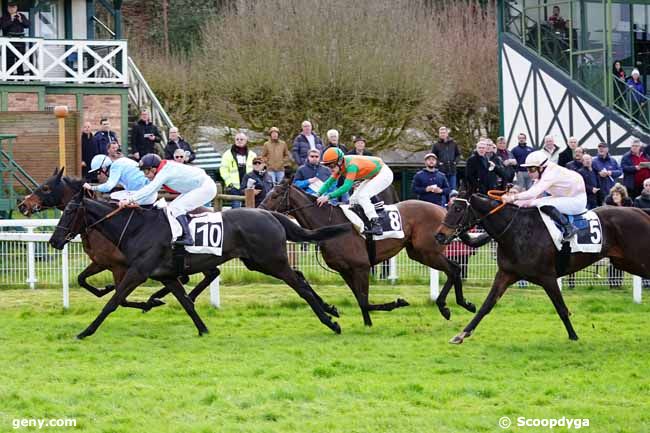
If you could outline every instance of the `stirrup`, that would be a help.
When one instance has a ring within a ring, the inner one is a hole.
[[[572,238],[578,234],[579,230],[579,229],[572,224],[569,224],[563,227],[563,241],[568,242]]]

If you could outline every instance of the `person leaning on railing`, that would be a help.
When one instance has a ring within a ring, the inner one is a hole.
[[[24,32],[30,25],[28,18],[23,14],[18,11],[18,6],[16,2],[9,2],[7,8],[8,14],[0,17],[0,27],[2,30],[4,36],[16,38],[25,36]],[[7,46],[6,51],[7,62],[6,60],[6,70],[9,70],[18,60],[18,58],[12,50]],[[12,45],[22,55],[24,55],[26,50],[26,44],[22,42],[13,42]],[[14,71],[18,76],[18,70]]]

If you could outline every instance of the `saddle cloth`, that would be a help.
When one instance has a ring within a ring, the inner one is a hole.
[[[189,226],[194,242],[194,246],[186,246],[185,249],[188,253],[195,254],[213,254],[218,256],[222,255],[224,238],[223,233],[223,221],[221,212],[203,212],[205,213],[190,214]],[[182,235],[182,228],[179,222],[170,214],[169,209],[166,204],[159,201],[155,206],[165,210],[172,234],[172,242]]]
[[[601,223],[596,213],[592,211],[588,211],[582,215],[568,216],[569,219],[579,230],[578,234],[570,239],[569,245],[571,253],[581,252],[586,253],[600,253],[602,248],[602,243],[603,239]],[[552,218],[540,210],[540,214],[558,251],[562,250],[562,231],[555,223]]]
[[[378,216],[383,230],[383,235],[373,237],[374,240],[393,239],[400,239],[404,238],[401,216],[396,205],[386,205],[384,208],[384,212],[378,212]],[[364,231],[364,223],[361,217],[347,205],[339,205],[345,215],[362,237],[366,237],[362,234]]]

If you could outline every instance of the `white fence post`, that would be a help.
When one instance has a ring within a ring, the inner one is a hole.
[[[430,298],[432,301],[436,301],[439,295],[439,271],[432,268],[430,268]]]
[[[68,260],[69,256],[68,251],[68,244],[66,244],[63,249],[61,254],[62,258],[62,274],[63,300],[63,305],[64,309],[69,309],[69,264]]]
[[[633,301],[639,305],[642,301],[642,278],[636,275],[633,275]]]
[[[218,275],[210,284],[210,304],[216,308],[220,308],[220,278]]]
[[[397,267],[397,258],[398,257],[394,256],[389,259],[389,271],[388,280],[394,285],[396,282],[398,278]]]
[[[28,278],[26,281],[28,282],[31,289],[35,289],[35,283],[37,282],[35,268],[35,241],[28,241]],[[27,227],[28,234],[34,234],[34,227]]]

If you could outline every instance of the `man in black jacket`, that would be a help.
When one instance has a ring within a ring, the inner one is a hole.
[[[16,38],[20,38],[25,36],[24,32],[30,25],[28,18],[23,14],[18,11],[18,4],[14,1],[9,1],[7,9],[7,14],[0,17],[0,27],[5,37]],[[6,65],[7,71],[16,63],[18,59],[14,52],[8,47],[6,49]],[[26,48],[26,44],[23,42],[10,42],[17,51],[24,55]],[[19,65],[18,69],[12,71],[12,75],[23,75]],[[27,74],[31,74],[31,72],[27,72]]]
[[[487,159],[486,155],[487,149],[487,144],[483,141],[479,141],[476,146],[476,151],[467,159],[465,172],[467,185],[467,191],[469,195],[476,193],[481,193],[485,194],[489,189],[493,189],[493,186],[490,186],[490,171],[494,171],[495,164]]]
[[[567,147],[559,154],[558,161],[558,165],[563,167],[567,167],[567,164],[574,160],[575,156],[575,150],[578,146],[578,141],[576,137],[570,136],[567,142]]]
[[[640,195],[635,198],[634,202],[634,207],[645,209],[650,209],[650,178],[644,180],[643,185],[643,189]]]
[[[255,205],[257,208],[274,186],[273,181],[266,171],[266,166],[263,157],[255,157],[253,160],[253,170],[245,175],[242,180],[242,192],[246,189],[255,189]]]
[[[96,149],[98,154],[107,154],[107,150],[110,143],[115,142],[119,142],[116,133],[110,129],[110,121],[106,118],[102,118],[100,121],[100,128],[95,134],[93,138],[93,145]]]
[[[438,156],[438,168],[447,178],[450,190],[453,190],[457,188],[457,171],[456,166],[461,156],[459,148],[453,138],[449,137],[449,131],[445,126],[439,127],[439,139],[433,144],[431,152]]]
[[[587,209],[593,209],[600,205],[599,195],[600,197],[600,182],[598,173],[593,170],[592,165],[592,158],[589,154],[585,154],[582,158],[582,166],[577,172],[582,176],[585,183],[585,188],[587,196]]]
[[[165,155],[165,159],[172,160],[174,159],[175,152],[179,149],[185,152],[184,162],[187,163],[192,162],[196,156],[190,144],[183,139],[179,134],[178,128],[173,127],[169,129],[169,141],[167,145],[164,150]]]
[[[132,135],[131,144],[133,148],[133,157],[137,160],[139,160],[141,156],[151,153],[159,154],[156,150],[156,143],[160,143],[162,141],[162,137],[158,129],[149,119],[149,113],[146,109],[141,112],[140,119],[132,126]]]

